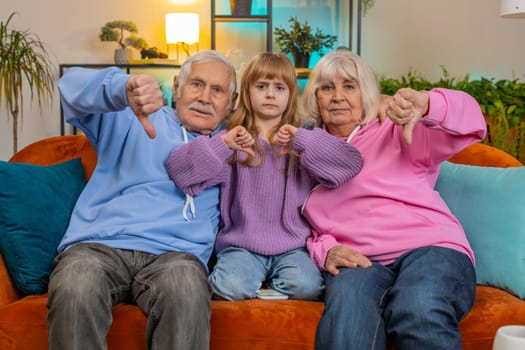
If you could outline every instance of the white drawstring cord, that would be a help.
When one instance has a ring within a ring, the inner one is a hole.
[[[195,218],[196,214],[195,205],[194,200],[192,196],[186,193],[185,192],[185,197],[186,197],[182,213],[183,218],[187,221],[189,221],[188,213],[187,212],[189,206],[192,217],[193,218]],[[183,133],[183,139],[185,144],[189,143],[188,142],[188,137],[187,132],[184,126],[181,126]]]
[[[361,128],[362,126],[361,124],[357,124],[353,130],[349,135],[347,138],[346,142],[349,143],[350,143],[353,138]]]

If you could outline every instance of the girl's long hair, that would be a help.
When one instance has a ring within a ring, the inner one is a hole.
[[[271,145],[276,134],[281,126],[288,124],[298,127],[303,126],[303,121],[298,111],[297,80],[294,66],[288,56],[282,53],[263,52],[253,57],[247,65],[243,73],[241,80],[240,98],[238,106],[228,120],[225,128],[229,130],[241,124],[256,140],[259,133],[255,123],[255,118],[250,97],[250,87],[262,78],[267,79],[280,79],[287,85],[290,93],[288,103],[280,121],[270,132],[268,139]],[[259,156],[257,161],[253,163],[253,157],[249,157],[243,161],[238,161],[242,164],[256,166],[262,162],[264,155],[261,146],[256,142],[254,146],[256,154]],[[295,156],[293,150],[288,150],[289,155]],[[234,156],[233,162],[237,162],[237,158]]]

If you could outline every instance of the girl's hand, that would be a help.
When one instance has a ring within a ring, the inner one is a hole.
[[[275,136],[273,141],[274,143],[283,147],[280,152],[280,156],[286,154],[288,149],[292,147],[293,140],[297,132],[297,128],[288,124],[284,124],[279,130]]]
[[[222,139],[229,148],[236,151],[243,151],[247,153],[252,156],[255,156],[255,153],[252,147],[255,143],[255,141],[251,134],[247,132],[247,131],[244,127],[239,125],[230,130],[222,136]]]

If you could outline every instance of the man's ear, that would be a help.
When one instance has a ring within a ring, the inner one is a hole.
[[[176,74],[173,79],[172,92],[172,99],[173,101],[177,100],[174,98],[176,97],[179,86],[178,81],[178,77]]]

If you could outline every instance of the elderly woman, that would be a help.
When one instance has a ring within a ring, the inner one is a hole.
[[[462,227],[434,188],[441,163],[465,147],[484,138],[487,129],[479,105],[471,96],[463,92],[444,89],[417,92],[411,89],[400,89],[388,104],[387,119],[379,121],[380,90],[376,75],[363,59],[348,50],[335,50],[322,58],[313,69],[303,97],[306,110],[332,135],[345,139],[362,153],[363,167],[361,173],[337,189],[317,188],[305,203],[304,214],[313,227],[308,246],[312,258],[324,272],[326,283],[325,308],[317,331],[316,349],[384,349],[390,337],[398,349],[461,349],[461,336],[457,325],[472,307],[475,293],[474,255]]]

